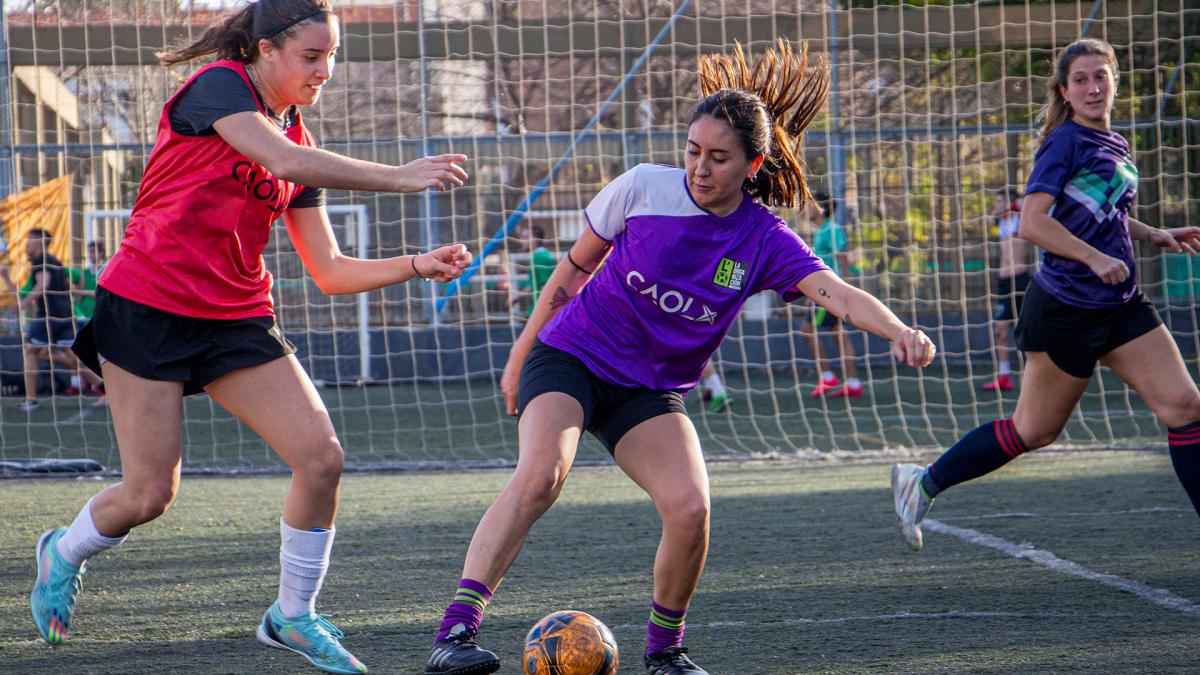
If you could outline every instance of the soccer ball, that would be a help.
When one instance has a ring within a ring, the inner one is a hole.
[[[610,629],[599,620],[587,613],[567,610],[552,613],[539,620],[530,630],[526,638],[523,656],[523,672],[527,675],[616,675],[618,664],[618,648]]]

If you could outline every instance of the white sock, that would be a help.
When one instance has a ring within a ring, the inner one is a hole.
[[[718,397],[724,394],[725,389],[719,375],[714,373],[714,374],[704,379],[704,384],[709,390],[712,396]]]
[[[94,496],[84,506],[66,532],[57,542],[57,548],[60,555],[68,562],[76,566],[88,559],[123,542],[126,538],[128,533],[117,537],[107,537],[98,532],[93,521],[91,509]]]
[[[278,603],[284,616],[293,617],[314,613],[316,598],[329,567],[330,554],[336,528],[320,531],[302,531],[290,527],[280,518],[281,539],[280,556],[281,567]]]
[[[1011,364],[1007,361],[1001,361],[999,364],[999,374],[1003,376],[1009,375],[1011,372]]]
[[[831,371],[823,371],[821,375],[822,382],[830,382],[834,380],[836,375]]]
[[[847,383],[848,387],[852,389],[856,389],[861,388],[861,381],[857,378],[848,378]]]

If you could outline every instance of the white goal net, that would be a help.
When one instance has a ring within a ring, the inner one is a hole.
[[[688,402],[710,458],[938,448],[983,422],[1012,413],[1017,391],[983,391],[998,368],[991,319],[999,298],[996,195],[1025,185],[1035,147],[1035,115],[1045,98],[1047,76],[1056,51],[1081,35],[1104,38],[1116,47],[1122,77],[1113,126],[1130,140],[1141,175],[1136,217],[1155,226],[1200,225],[1200,7],[1186,1],[901,3],[748,0],[711,2],[404,0],[393,3],[335,2],[343,36],[337,68],[318,105],[303,114],[324,148],[373,161],[397,164],[428,153],[454,151],[469,154],[469,185],[449,192],[405,196],[331,191],[329,212],[344,251],[375,258],[464,241],[480,258],[467,280],[451,285],[411,283],[359,296],[325,297],[307,277],[281,226],[268,249],[280,322],[333,414],[351,467],[504,463],[516,458],[516,423],[505,415],[497,386],[509,347],[527,317],[539,243],[559,258],[585,225],[580,211],[605,183],[640,162],[680,164],[688,114],[698,97],[697,56],[730,50],[735,39],[756,53],[780,36],[806,41],[833,69],[830,101],[804,138],[811,185],[834,196],[848,239],[846,276],[935,337],[942,356],[921,372],[893,365],[885,343],[852,329],[861,398],[811,397],[819,375],[801,327],[809,310],[765,296],[753,298],[714,360],[731,394],[732,406],[712,413],[695,393]],[[4,3],[0,52],[0,185],[6,238],[21,219],[12,197],[69,174],[71,247],[66,264],[86,268],[85,243],[95,239],[117,247],[163,105],[191,68],[157,66],[154,52],[198,36],[221,11],[241,4],[172,0],[18,0]],[[0,363],[7,397],[0,413],[0,461],[81,456],[120,466],[106,411],[91,398],[64,394],[71,373],[43,373],[43,407],[32,414],[12,411],[22,373],[19,322],[10,307],[0,320]],[[1135,394],[1101,369],[1061,441],[1099,447],[1160,444],[1165,433]],[[185,468],[236,471],[278,468],[281,464],[253,434],[200,395],[186,402]],[[1140,248],[1138,274],[1195,373],[1200,345],[1196,310],[1200,265],[1189,257]],[[808,238],[817,224],[785,209],[780,214]],[[602,461],[605,453],[589,440],[581,457]],[[831,333],[821,331],[825,354],[839,354]]]

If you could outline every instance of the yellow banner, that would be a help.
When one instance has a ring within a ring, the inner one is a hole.
[[[39,228],[51,233],[50,253],[66,265],[70,265],[70,195],[72,176],[68,174],[37,186],[9,196],[0,202],[0,221],[7,250],[0,254],[0,266],[7,270],[15,285],[20,288],[30,274],[30,265],[25,249],[26,238],[31,229]],[[0,287],[0,307],[15,303],[16,299],[6,288]]]

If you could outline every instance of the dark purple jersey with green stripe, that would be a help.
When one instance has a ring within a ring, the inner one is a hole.
[[[1048,293],[1065,303],[1084,308],[1097,309],[1121,305],[1136,294],[1134,253],[1128,225],[1128,214],[1137,192],[1139,175],[1125,139],[1117,132],[1096,130],[1068,121],[1052,131],[1035,155],[1035,165],[1027,183],[1026,194],[1042,192],[1057,198],[1049,214],[1075,236],[1100,251],[1125,263],[1131,273],[1124,282],[1110,285],[1100,280],[1085,263],[1044,251],[1042,257],[1042,267],[1034,278]]]
[[[619,386],[684,391],[696,385],[704,365],[729,330],[744,301],[762,290],[774,290],[790,303],[801,296],[795,285],[812,272],[828,269],[795,232],[763,205],[746,194],[736,211],[722,218],[699,207],[686,188],[684,169],[643,163],[614,180],[595,197],[585,211],[589,224],[598,236],[612,243],[612,252],[594,278],[540,330],[541,341],[579,357],[599,378]]]

